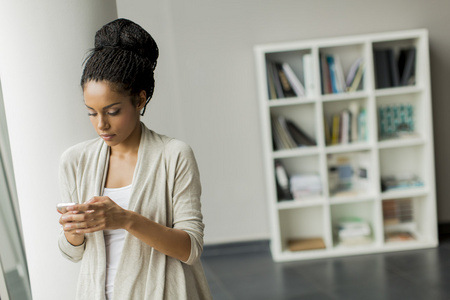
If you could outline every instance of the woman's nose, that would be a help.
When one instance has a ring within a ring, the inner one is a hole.
[[[109,125],[108,121],[107,123],[107,118],[103,116],[100,116],[98,119],[98,128],[101,130],[108,129]]]

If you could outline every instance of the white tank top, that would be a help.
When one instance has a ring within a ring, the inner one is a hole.
[[[116,275],[119,262],[122,253],[126,232],[124,229],[117,229],[115,230],[103,230],[106,250],[106,278],[105,287],[106,299],[109,300],[113,299],[114,285],[114,280]],[[104,188],[103,196],[107,196],[124,209],[128,209],[131,192],[131,185],[119,188]]]

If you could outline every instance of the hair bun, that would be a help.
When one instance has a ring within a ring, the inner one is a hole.
[[[154,68],[156,66],[156,62],[159,55],[159,51],[155,41],[150,34],[137,24],[129,20],[121,18],[123,19],[117,19],[105,25],[99,30],[97,32],[95,36],[95,47],[94,51],[99,51],[106,48],[121,49],[131,51],[144,58],[149,59]]]

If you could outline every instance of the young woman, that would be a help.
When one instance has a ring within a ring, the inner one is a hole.
[[[77,291],[77,299],[178,299],[211,299],[210,293],[200,260],[203,247],[203,229],[200,199],[201,189],[198,169],[192,149],[183,142],[155,133],[139,121],[153,93],[154,87],[154,71],[159,53],[158,48],[151,35],[138,25],[126,19],[119,19],[105,25],[95,35],[95,46],[85,63],[81,84],[85,103],[91,122],[99,137],[76,145],[65,151],[61,158],[60,183],[63,201],[77,203],[59,218],[63,229],[59,239],[59,247],[64,256],[75,262],[82,260]]]

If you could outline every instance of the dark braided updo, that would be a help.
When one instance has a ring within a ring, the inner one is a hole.
[[[83,73],[81,79],[81,87],[84,89],[85,84],[90,81],[108,81],[116,91],[127,93],[132,97],[133,104],[135,104],[142,89],[146,92],[147,102],[142,112],[144,114],[146,105],[151,98],[153,94],[155,82],[154,79],[154,72],[159,54],[159,51],[156,43],[150,34],[137,24],[127,19],[118,19],[105,25],[95,33],[95,47],[86,58]]]

